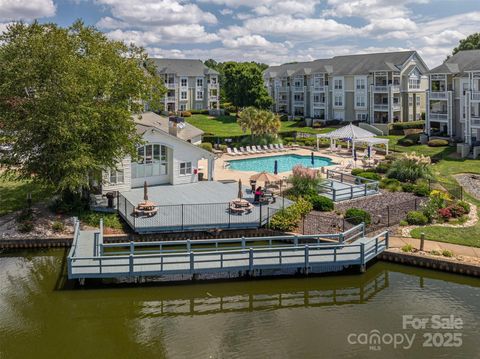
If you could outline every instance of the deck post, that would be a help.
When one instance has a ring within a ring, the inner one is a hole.
[[[341,233],[339,235],[339,243],[343,243],[344,241],[344,235],[345,234]]]
[[[259,205],[259,227],[263,226],[262,225],[262,203],[260,200]]]
[[[189,251],[191,251],[191,243],[190,239],[187,239],[187,251],[191,252]]]
[[[130,246],[129,246],[130,254],[131,256],[134,252],[134,242],[132,241],[130,241]]]
[[[375,240],[375,254],[379,253],[378,252],[378,237],[376,237]]]
[[[336,200],[336,189],[332,188],[332,199],[334,203]]]
[[[362,273],[365,272],[365,245],[366,244],[362,243],[360,245],[360,270]]]
[[[364,186],[364,196],[367,196],[367,183],[365,183]]]
[[[190,254],[190,270],[193,275],[194,267],[194,252],[190,251],[189,256]]]
[[[364,238],[366,234],[366,230],[365,226],[366,228],[365,222],[362,222],[362,238]]]
[[[249,252],[249,269],[250,275],[253,275],[253,248],[250,247]]]
[[[243,235],[241,240],[242,244],[242,249],[245,249],[246,243],[245,238]]]
[[[134,269],[134,258],[133,254],[130,254],[129,257],[129,274],[132,275],[133,275]]]
[[[294,236],[294,246],[297,247],[298,247],[298,236]]]
[[[385,249],[388,249],[389,247],[389,234],[388,230],[385,234]]]
[[[68,277],[71,277],[72,275],[72,259],[69,255],[67,258],[67,265],[68,273]]]
[[[305,274],[308,274],[309,270],[309,247],[307,243],[305,246],[305,261],[304,266],[305,270]]]
[[[351,186],[350,189],[350,193],[351,191],[350,195],[350,199],[353,199],[353,188],[355,187]]]

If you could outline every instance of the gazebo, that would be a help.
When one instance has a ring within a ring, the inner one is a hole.
[[[366,143],[370,147],[376,144],[384,144],[386,147],[386,153],[388,153],[388,139],[377,138],[375,134],[369,131],[359,127],[351,124],[345,126],[327,133],[323,134],[317,134],[317,148],[319,148],[319,142],[321,138],[329,138],[331,143],[331,147],[336,147],[336,140],[345,139],[352,142],[352,154],[355,148],[355,143]]]

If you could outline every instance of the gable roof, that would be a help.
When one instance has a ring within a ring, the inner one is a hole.
[[[407,51],[380,53],[362,54],[338,56],[328,59],[320,59],[308,62],[302,62],[269,67],[264,73],[265,78],[269,78],[289,76],[293,74],[326,73],[342,76],[345,75],[367,75],[374,71],[400,71],[410,58],[417,55],[416,51]],[[423,66],[423,61],[418,57],[419,60]],[[425,72],[429,69],[425,67]]]
[[[214,75],[218,75],[218,72],[214,70],[207,67],[201,60],[197,59],[172,59],[156,58],[152,58],[152,60],[156,66],[158,74],[175,74],[179,76],[195,76]]]
[[[436,67],[429,72],[432,74],[463,74],[468,71],[480,71],[480,50],[465,50],[457,53],[449,58],[441,65]]]

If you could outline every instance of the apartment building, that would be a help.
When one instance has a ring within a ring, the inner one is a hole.
[[[426,110],[426,97],[425,92],[428,86],[428,68],[416,51],[396,52],[338,56],[328,59],[321,59],[308,62],[293,63],[270,67],[264,73],[265,83],[274,101],[274,111],[287,114],[292,117],[312,118],[315,122],[331,120],[367,122],[381,129],[386,129],[389,123],[400,121],[411,121],[420,119]]]
[[[219,105],[220,97],[219,76],[218,72],[205,66],[201,60],[189,59],[153,59],[159,74],[164,77],[165,85],[167,92],[164,98],[164,110],[170,112],[174,112],[192,110],[201,110],[205,109],[212,110],[219,110]]]
[[[454,138],[470,145],[474,145],[480,142],[480,50],[460,51],[449,58],[441,65],[431,70],[429,74],[429,87],[427,93],[426,133],[430,135]]]

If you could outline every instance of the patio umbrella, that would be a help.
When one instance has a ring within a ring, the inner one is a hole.
[[[276,159],[274,162],[274,174],[277,175],[278,173],[278,162]]]
[[[265,172],[264,170],[263,172],[261,172],[251,176],[250,179],[251,181],[266,182],[272,182],[279,181],[281,178],[279,176]]]
[[[369,159],[371,156],[371,147],[369,146],[367,146],[367,153]]]
[[[311,155],[311,163],[313,167],[314,164],[314,153],[312,150]]]
[[[241,178],[238,183],[239,187],[238,188],[238,193],[237,197],[240,199],[244,198],[243,197],[242,187],[242,183]]]
[[[357,160],[357,151],[358,150],[354,149],[354,154],[353,152],[354,158],[355,163]]]
[[[147,185],[147,181],[144,181],[144,201],[148,201],[148,195],[147,190],[148,186]]]

